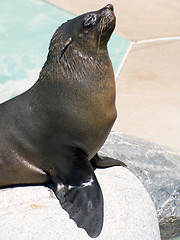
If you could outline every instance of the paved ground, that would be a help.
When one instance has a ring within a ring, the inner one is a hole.
[[[111,0],[111,3],[114,5],[117,18],[117,25],[115,31],[132,42],[132,46],[124,64],[117,78],[117,99],[118,117],[113,129],[114,131],[118,131],[136,136],[148,140],[175,148],[180,149],[180,70],[180,23],[180,16],[179,12],[180,8],[180,4],[179,0],[153,0],[149,2],[145,0],[138,1],[129,0],[125,1],[121,0]],[[75,14],[80,14],[89,11],[98,9],[106,5],[109,2],[102,0],[98,1],[92,0],[80,0],[76,1],[58,0],[47,0],[58,6]],[[147,39],[170,38],[165,40],[150,42]],[[137,42],[145,39],[147,42]],[[179,38],[176,40],[171,40],[175,37]]]

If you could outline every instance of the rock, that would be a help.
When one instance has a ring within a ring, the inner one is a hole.
[[[61,239],[66,240],[86,240],[90,239],[84,230],[77,227],[74,221],[70,219],[68,215],[60,206],[58,201],[54,195],[53,191],[47,187],[41,186],[33,186],[29,187],[18,187],[3,189],[0,190],[0,235],[2,240],[29,240],[50,239],[57,240]],[[99,240],[114,240],[118,239],[125,240],[160,240],[160,235],[156,211],[151,199],[144,187],[140,182],[128,169],[121,167],[115,167],[107,169],[99,169],[95,171],[103,192],[104,198],[104,224],[102,232],[97,239]]]
[[[100,152],[100,154],[119,159],[125,162],[130,170],[136,175],[143,184],[150,195],[155,205],[157,211],[159,222],[162,240],[168,239],[173,236],[177,236],[180,235],[180,152],[172,149],[155,144],[151,143],[120,133],[112,132]]]

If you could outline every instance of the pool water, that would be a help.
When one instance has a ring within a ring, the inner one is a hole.
[[[59,8],[42,0],[20,0],[16,1],[12,0],[0,1],[0,102],[7,100],[23,92],[32,86],[38,78],[39,73],[45,61],[47,56],[49,43],[52,36],[56,29],[64,22],[74,17],[74,15]],[[115,73],[116,73],[121,62],[129,46],[130,42],[126,39],[116,34],[113,34],[108,44],[109,51]]]

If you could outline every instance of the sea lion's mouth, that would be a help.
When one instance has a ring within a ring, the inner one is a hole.
[[[113,30],[115,26],[115,22],[116,18],[114,13],[114,9],[112,5],[110,4],[108,5],[107,5],[102,13],[101,19],[100,19],[98,27],[98,33],[100,36],[104,34],[106,32],[111,29]]]

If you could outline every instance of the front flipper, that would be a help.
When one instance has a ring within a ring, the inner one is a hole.
[[[89,182],[85,182],[78,186],[72,186],[63,184],[60,179],[56,178],[55,182],[56,186],[56,194],[58,198],[63,209],[65,209],[69,213],[69,217],[75,221],[78,227],[85,229],[89,236],[93,237],[97,237],[100,233],[102,228],[103,222],[103,198],[101,190],[94,173],[93,173],[91,178]]]
[[[93,167],[98,168],[105,168],[115,166],[120,166],[127,167],[127,165],[121,161],[119,160],[107,157],[99,157],[97,153],[90,161]]]
[[[62,207],[69,213],[69,217],[75,221],[78,227],[85,229],[89,236],[93,237],[97,237],[100,233],[102,228],[103,222],[103,198],[101,190],[94,173],[89,182],[84,182],[79,186],[75,186],[65,185],[59,180],[61,179],[56,179],[56,195],[60,202]]]
[[[62,207],[64,209],[69,213],[70,218],[76,222],[77,226],[85,229],[89,236],[93,237],[97,237],[100,233],[102,228],[103,222],[103,198],[102,194],[101,189],[97,180],[90,162],[87,157],[81,150],[75,149],[71,152],[70,150],[66,152],[67,155],[64,162],[56,161],[56,166],[54,166],[54,171],[51,172],[51,176],[55,185],[55,189],[56,195],[59,200]]]

